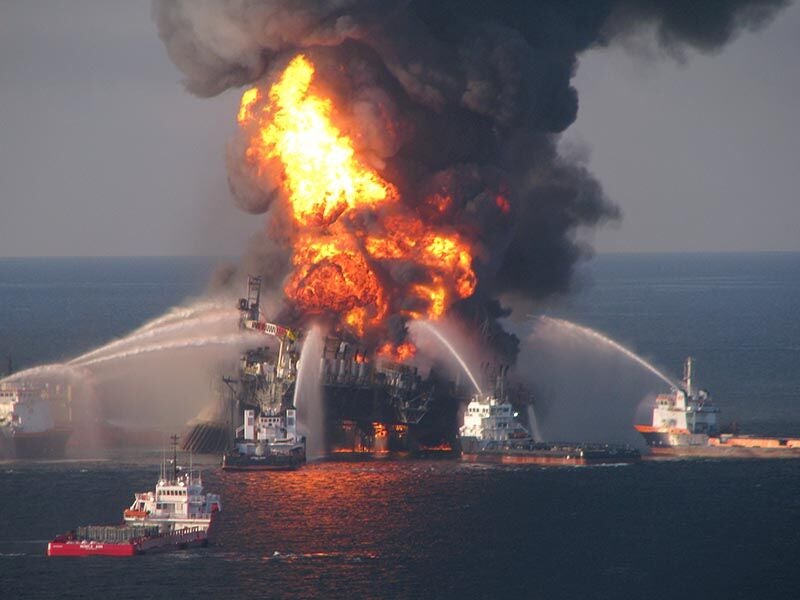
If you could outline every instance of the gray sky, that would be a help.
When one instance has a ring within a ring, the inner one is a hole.
[[[716,55],[691,54],[684,65],[670,59],[655,61],[634,57],[620,48],[591,52],[583,57],[575,83],[581,103],[577,120],[565,137],[565,142],[577,141],[590,149],[589,165],[604,185],[607,194],[621,206],[624,218],[618,227],[602,229],[595,237],[597,250],[627,252],[800,250],[800,62],[800,3],[795,2],[764,29],[754,34],[744,33]]]
[[[228,196],[223,147],[233,128],[238,95],[230,93],[210,100],[196,99],[182,89],[179,72],[169,61],[150,18],[150,0],[2,0],[0,10],[0,256],[85,255],[240,254],[250,233],[261,226],[262,217],[240,214]],[[594,235],[598,251],[650,252],[665,251],[800,250],[800,122],[795,109],[800,91],[800,5],[794,4],[760,33],[744,34],[716,56],[692,55],[684,66],[671,59],[646,61],[617,48],[584,54],[575,83],[580,93],[580,116],[564,138],[564,149],[583,153],[589,148],[589,165],[624,212],[623,221]]]

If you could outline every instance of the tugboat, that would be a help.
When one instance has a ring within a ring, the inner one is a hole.
[[[800,458],[800,439],[763,437],[722,432],[718,422],[720,409],[715,406],[708,391],[702,389],[695,391],[693,387],[693,360],[690,356],[685,362],[682,386],[674,387],[669,393],[657,395],[651,425],[636,424],[635,428],[643,437],[653,456],[670,457],[790,458]]]
[[[88,525],[55,537],[48,545],[47,556],[131,556],[145,553],[183,549],[196,546],[206,546],[221,509],[221,500],[218,494],[204,493],[201,473],[190,470],[179,473],[176,464],[177,436],[173,436],[173,458],[171,471],[163,462],[159,479],[153,491],[136,493],[132,505],[123,512],[124,524],[106,526]]]
[[[464,461],[510,464],[575,465],[619,464],[637,462],[641,457],[639,451],[626,445],[587,443],[537,441],[522,424],[516,420],[518,415],[506,397],[506,389],[504,378],[507,368],[501,368],[495,380],[495,394],[486,396],[475,395],[467,406],[462,425],[460,429],[462,457]]]

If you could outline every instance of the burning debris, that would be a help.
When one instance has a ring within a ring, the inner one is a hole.
[[[701,6],[684,0],[609,0],[594,2],[510,2],[382,0],[223,0],[156,0],[154,14],[170,57],[185,74],[188,90],[203,97],[245,85],[238,117],[239,129],[228,145],[229,180],[238,204],[248,212],[269,214],[263,237],[252,244],[242,272],[260,273],[284,299],[279,321],[302,326],[315,319],[359,338],[375,352],[401,360],[415,353],[406,336],[406,322],[422,318],[436,320],[448,315],[480,323],[497,358],[513,362],[519,342],[496,322],[510,311],[499,303],[543,296],[568,289],[573,265],[587,252],[575,237],[576,231],[620,216],[591,172],[557,154],[558,135],[576,119],[578,100],[571,82],[580,52],[644,30],[654,32],[654,42],[677,56],[686,48],[715,51],[741,30],[763,25],[785,3],[779,0],[729,0]]]

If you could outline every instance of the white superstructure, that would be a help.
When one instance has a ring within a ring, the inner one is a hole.
[[[305,450],[305,439],[298,434],[297,427],[296,409],[259,414],[254,410],[248,409],[243,411],[243,425],[236,429],[236,449],[242,456],[291,455],[293,451]]]
[[[692,370],[693,362],[690,356],[685,363],[683,389],[674,388],[670,393],[658,395],[653,413],[652,426],[657,429],[667,431],[676,430],[684,433],[702,435],[714,435],[719,433],[718,419],[719,409],[713,405],[709,396],[705,390],[699,390],[695,395],[692,388]]]
[[[219,494],[204,493],[202,474],[191,469],[178,475],[174,460],[172,473],[168,476],[166,467],[162,464],[161,474],[154,490],[135,494],[134,502],[123,513],[125,522],[130,525],[158,525],[162,532],[171,532],[191,528],[200,528],[207,531],[221,510],[221,500]]]
[[[8,428],[8,432],[33,433],[42,433],[55,428],[55,422],[49,401],[45,399],[41,390],[33,388],[17,387],[6,387],[0,390],[0,427]]]
[[[467,406],[462,425],[459,431],[461,438],[474,438],[480,441],[497,441],[502,442],[514,439],[521,439],[530,438],[530,433],[516,419],[516,415],[511,404],[507,402],[500,402],[493,396],[482,397],[476,395]]]
[[[42,388],[13,384],[0,384],[0,455],[18,458],[61,458],[64,454],[67,441],[72,431],[69,417],[71,389],[58,386],[51,390],[48,386]]]

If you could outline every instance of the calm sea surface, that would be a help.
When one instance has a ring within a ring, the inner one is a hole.
[[[449,461],[383,461],[315,464],[294,473],[222,474],[209,456],[205,483],[224,497],[218,543],[204,550],[128,559],[46,559],[46,539],[78,524],[116,522],[135,491],[153,486],[160,455],[130,454],[103,461],[0,462],[0,598],[565,598],[796,598],[800,593],[798,550],[800,523],[800,461],[674,461],[591,468],[484,467]],[[702,380],[747,429],[800,429],[800,254],[599,257],[586,275],[594,282],[574,298],[548,306],[546,311],[598,329],[675,372],[688,352],[702,365]],[[197,259],[0,259],[0,357],[11,354],[18,368],[69,357],[131,329],[187,297],[201,292],[214,263]]]

